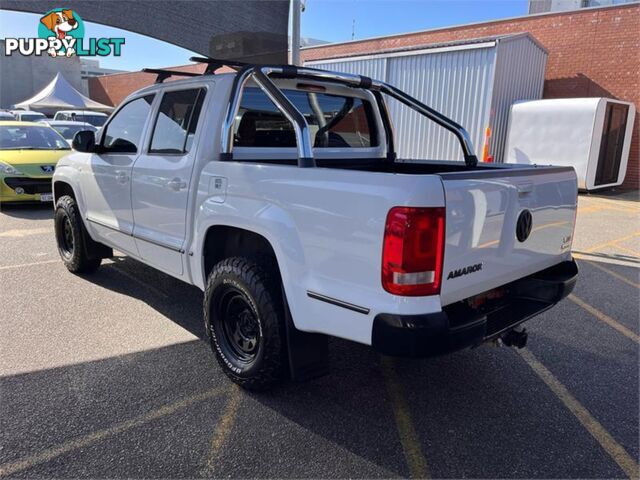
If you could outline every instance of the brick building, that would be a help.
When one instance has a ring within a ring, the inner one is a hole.
[[[534,36],[549,52],[543,98],[586,97],[604,96],[632,102],[640,108],[640,3],[621,5],[564,12],[558,12],[389,36],[306,48],[302,50],[302,59],[307,61],[366,54],[448,41],[478,38],[513,33],[527,32]],[[154,75],[137,72],[129,74],[119,74],[90,79],[90,93],[92,98],[103,103],[116,104],[131,92],[154,81]],[[640,188],[640,117],[636,114],[628,168],[623,187],[633,189]],[[201,72],[204,68],[201,64],[177,68]]]

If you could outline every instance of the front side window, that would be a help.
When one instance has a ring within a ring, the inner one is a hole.
[[[315,92],[286,89],[282,91],[287,97],[305,117],[310,127],[312,140],[315,148],[364,148],[377,146],[378,143],[373,112],[370,102],[359,98]],[[234,145],[240,147],[296,147],[295,133],[291,124],[264,93],[259,88],[246,88],[243,93],[239,114],[240,120],[236,122]]]
[[[125,106],[121,108],[106,127],[103,137],[102,149],[104,153],[136,153],[139,149],[142,135],[145,124],[151,110],[151,105],[153,101],[154,95],[148,95],[129,102]]]
[[[192,143],[205,94],[205,89],[189,89],[191,90],[173,91],[164,94],[157,115],[149,150],[149,154],[184,154],[188,152]]]

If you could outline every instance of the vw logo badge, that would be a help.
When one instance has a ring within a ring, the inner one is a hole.
[[[524,242],[529,236],[531,232],[532,228],[533,221],[531,212],[525,208],[520,214],[517,221],[516,228],[516,234],[517,238],[520,242]]]
[[[41,170],[45,173],[53,173],[54,171],[54,166],[52,165],[44,165],[40,166]]]

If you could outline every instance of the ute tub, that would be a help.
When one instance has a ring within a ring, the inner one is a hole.
[[[506,295],[500,303],[487,311],[471,309],[464,300],[448,306],[441,312],[419,315],[378,314],[373,321],[372,346],[381,353],[388,355],[410,357],[431,357],[474,346],[497,337],[534,316],[550,308],[571,293],[577,280],[578,269],[574,260],[566,261],[504,286]]]

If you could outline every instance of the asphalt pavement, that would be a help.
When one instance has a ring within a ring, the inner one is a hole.
[[[331,374],[310,382],[288,384],[266,393],[250,394],[233,386],[220,370],[204,338],[201,309],[202,292],[122,255],[105,262],[96,274],[79,277],[68,272],[58,258],[53,235],[52,209],[47,206],[2,206],[0,213],[0,477],[31,478],[184,478],[207,477],[260,478],[388,478],[393,477],[476,478],[638,478],[640,400],[639,396],[640,204],[636,194],[581,195],[574,246],[580,269],[579,282],[572,296],[528,323],[529,343],[525,350],[485,346],[430,360],[391,359],[355,343],[331,339]]]

